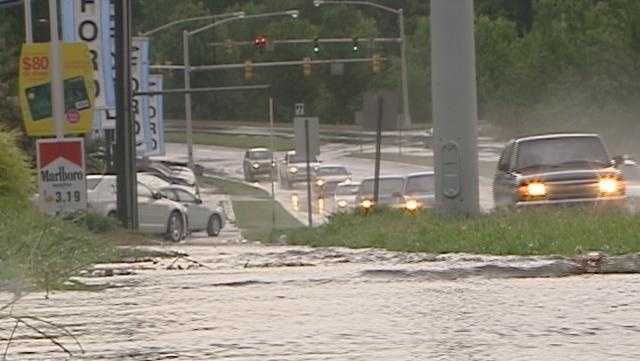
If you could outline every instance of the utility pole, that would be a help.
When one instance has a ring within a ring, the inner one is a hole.
[[[25,29],[25,33],[26,43],[33,43],[33,28],[32,11],[31,0],[25,0],[24,3],[24,7]]]
[[[138,229],[137,195],[136,152],[135,138],[131,108],[132,93],[131,80],[131,19],[132,15],[131,0],[121,0],[115,2],[116,54],[116,160],[117,186],[117,197],[118,215],[124,227],[134,230]]]
[[[436,181],[436,200],[440,209],[449,214],[474,214],[479,212],[479,189],[477,135],[477,102],[475,60],[473,0],[431,0],[431,45],[433,116],[435,133],[434,138],[434,154]]]
[[[57,0],[49,0],[49,4],[50,40],[49,54],[50,64],[52,113],[56,138],[60,139],[64,138],[65,109],[64,100],[63,73],[62,58],[58,22]]]

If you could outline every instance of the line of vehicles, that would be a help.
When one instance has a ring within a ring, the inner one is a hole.
[[[554,133],[514,138],[505,145],[499,158],[492,189],[495,208],[517,208],[546,205],[586,204],[592,206],[608,206],[640,210],[640,165],[628,156],[610,157],[602,139],[598,134],[586,133]],[[333,201],[333,212],[346,211],[358,208],[365,209],[378,205],[414,211],[435,206],[435,178],[433,172],[422,172],[398,176],[385,175],[380,178],[378,202],[374,205],[374,178],[369,178],[354,183],[346,166],[324,164],[315,157],[311,161],[311,178],[315,197]],[[292,151],[286,152],[283,158],[277,162],[269,149],[257,148],[246,151],[244,162],[245,180],[254,182],[259,175],[276,178],[284,189],[290,189],[297,183],[306,182],[306,160]]]
[[[352,181],[352,173],[344,165],[330,164],[325,164],[313,156],[310,160],[312,191],[315,199],[332,200],[333,212],[342,212],[359,208],[368,209],[376,205],[397,208],[404,208],[411,211],[432,207],[435,198],[434,172],[423,172],[406,175],[391,176],[387,175],[380,177],[379,185],[378,200],[374,201],[374,178],[367,178],[359,182]],[[272,152],[264,148],[254,148],[246,151],[243,162],[244,177],[246,181],[255,182],[259,177],[277,179],[283,189],[291,189],[298,183],[303,183],[307,181],[307,170],[305,157],[297,156],[295,151],[285,152],[282,160],[276,161]]]

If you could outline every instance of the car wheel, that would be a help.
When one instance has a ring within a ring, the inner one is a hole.
[[[181,214],[177,211],[173,211],[170,216],[168,220],[167,230],[166,237],[169,240],[173,242],[178,242],[182,240],[184,233],[185,235],[184,229],[184,225],[183,220]]]
[[[221,220],[219,216],[214,214],[210,217],[208,222],[207,231],[208,235],[213,237],[218,236],[221,230],[222,224]]]

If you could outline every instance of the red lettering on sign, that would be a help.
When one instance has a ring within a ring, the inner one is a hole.
[[[46,71],[49,67],[49,61],[48,57],[44,56],[36,56],[32,57],[27,57],[23,58],[22,64],[24,71],[29,71],[33,70],[36,71],[41,70]]]

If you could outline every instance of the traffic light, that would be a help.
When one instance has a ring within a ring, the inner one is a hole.
[[[320,52],[319,38],[316,37],[314,40],[314,45],[313,50],[316,54]]]
[[[381,64],[382,60],[380,54],[373,54],[372,59],[372,71],[375,73],[379,73],[381,69]]]
[[[354,39],[353,37],[353,44],[352,49],[354,53],[359,51],[359,40],[356,36]]]
[[[307,77],[311,75],[311,58],[307,57],[306,57],[302,60],[304,61],[303,66],[303,73],[305,77]]]
[[[262,36],[257,36],[254,40],[254,45],[257,49],[261,51],[261,52],[264,51],[267,45],[267,41],[266,37]]]
[[[246,60],[244,64],[244,79],[247,80],[247,81],[252,79],[253,77],[253,70],[252,61],[250,60]]]

